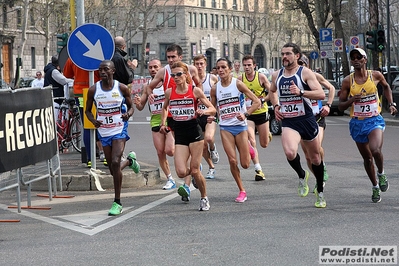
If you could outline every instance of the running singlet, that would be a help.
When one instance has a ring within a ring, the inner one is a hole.
[[[253,80],[251,81],[248,80],[245,73],[242,74],[242,80],[245,85],[259,98],[263,98],[262,94],[264,93],[264,89],[261,85],[259,79],[259,72],[255,70],[255,75]],[[258,109],[253,112],[252,115],[261,114],[267,112],[268,112],[268,107],[266,102],[262,104],[261,108]],[[245,102],[248,109],[252,104],[252,100],[246,97],[245,98]]]
[[[322,109],[322,101],[320,100],[310,100],[312,108],[313,113],[314,115],[318,115],[320,112],[321,107]]]
[[[276,85],[279,97],[280,107],[281,105],[280,112],[283,114],[284,118],[288,118],[305,117],[313,116],[312,105],[310,99],[300,96],[291,93],[289,88],[292,81],[296,84],[300,90],[310,90],[309,86],[303,81],[302,74],[303,67],[301,65],[297,71],[294,75],[288,77],[284,76],[284,68],[280,69],[276,82]]]
[[[192,85],[188,85],[188,91],[184,94],[177,94],[176,89],[172,89],[171,92],[169,104],[169,110],[172,116],[173,120],[178,121],[187,121],[191,120],[196,119],[197,102],[193,92],[193,88]]]
[[[234,126],[236,125],[241,126],[247,126],[247,120],[241,121],[236,118],[237,113],[245,113],[247,110],[244,101],[244,94],[238,90],[236,84],[237,78],[232,78],[230,85],[224,88],[219,81],[217,84],[216,89],[216,94],[217,102],[219,117],[219,126]]]
[[[206,75],[206,77],[202,84],[203,91],[208,100],[210,100],[211,82],[211,76],[208,72]],[[203,104],[200,101],[198,104],[198,109],[204,110],[208,108]]]
[[[159,126],[161,122],[161,115],[164,103],[165,97],[165,93],[163,85],[161,85],[161,86],[154,89],[152,93],[156,96],[154,96],[154,100],[152,103],[148,102],[149,109],[151,114],[151,118],[150,121],[151,127]],[[151,81],[147,82],[150,83],[150,82]]]
[[[350,74],[350,97],[355,96],[353,95],[361,94],[361,99],[357,102],[353,102],[350,112],[350,117],[357,117],[361,118],[377,116],[381,113],[381,107],[378,94],[378,91],[372,77],[372,71],[368,70],[368,77],[365,83],[361,84],[357,84],[354,78],[354,73]]]
[[[121,133],[124,127],[124,122],[121,117],[122,113],[122,106],[124,103],[125,99],[119,88],[119,81],[114,80],[114,84],[111,90],[105,92],[102,88],[102,81],[98,81],[96,84],[96,90],[94,96],[94,100],[96,105],[97,111],[97,120],[102,121],[102,125],[97,129],[101,136],[106,137],[112,136]]]

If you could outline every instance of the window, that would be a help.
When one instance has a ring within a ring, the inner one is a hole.
[[[221,15],[221,29],[225,29],[225,16],[223,15]]]
[[[167,59],[166,55],[166,51],[167,47],[171,45],[171,43],[162,43],[158,44],[160,45],[160,51],[159,55],[160,55],[159,59],[162,61],[166,61]]]
[[[128,48],[128,57],[133,58],[137,58],[138,61],[142,60],[141,54],[142,52],[142,44],[131,44],[131,46],[132,47]]]
[[[212,0],[212,8],[216,8],[216,1],[214,0]]]
[[[235,10],[237,10],[237,0],[233,0],[233,3],[232,8]]]
[[[31,47],[31,68],[34,69],[36,68],[36,60],[35,51],[35,47]]]
[[[3,10],[2,14],[3,20],[3,27],[7,27],[8,25],[7,10],[7,6],[5,5],[2,6],[2,12]]]
[[[191,43],[191,54],[192,58],[196,56],[197,56],[197,44],[195,43]]]
[[[218,29],[219,25],[219,16],[217,15],[215,15],[215,29]]]
[[[192,19],[192,14],[193,13],[189,12],[189,19],[188,17],[189,21],[188,23],[190,28],[191,27],[193,26]]]
[[[242,22],[243,28],[243,30],[246,30],[246,18],[244,17],[242,17],[242,20],[243,24]]]
[[[22,13],[20,9],[18,9],[17,12],[17,28],[20,29],[22,28]]]
[[[212,30],[214,27],[214,14],[211,14],[210,17],[210,24]]]
[[[206,7],[206,1],[205,0],[201,0],[201,5],[202,7]]]
[[[204,17],[204,28],[208,28],[208,24],[207,15],[205,12]]]
[[[193,27],[196,28],[197,26],[197,13],[193,13]]]
[[[252,53],[251,52],[250,45],[248,44],[244,44],[244,54],[248,55]]]
[[[222,4],[222,8],[225,9],[227,9],[227,4],[226,0],[223,0]]]
[[[157,18],[156,24],[157,22],[156,26],[161,27],[165,26],[164,25],[164,13],[162,12],[158,12],[157,15],[156,19]]]
[[[35,26],[35,22],[34,11],[33,9],[30,9],[29,16],[30,14],[30,26],[33,27]]]
[[[234,44],[233,47],[233,51],[234,49],[233,54],[235,55],[233,55],[235,60],[239,60],[239,53],[240,55],[239,48],[239,44]]]
[[[238,29],[240,27],[239,18],[238,16],[233,16],[233,27],[234,29]]]
[[[143,12],[139,12],[139,20],[141,24],[143,22],[145,17]]]
[[[203,28],[204,26],[203,18],[203,14],[201,13],[199,13],[200,24],[200,28]]]
[[[168,27],[176,27],[176,17],[174,13],[169,13],[168,22]]]

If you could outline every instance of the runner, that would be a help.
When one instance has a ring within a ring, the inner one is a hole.
[[[168,134],[169,130],[166,125],[166,121],[169,111],[172,115],[174,121],[175,147],[174,162],[177,174],[180,178],[184,178],[189,175],[193,176],[201,194],[199,211],[206,211],[210,209],[210,206],[206,191],[206,182],[200,170],[200,165],[204,143],[202,131],[198,123],[197,117],[204,115],[215,115],[216,111],[201,89],[197,87],[192,86],[192,81],[189,74],[188,66],[180,61],[172,65],[171,70],[172,70],[171,77],[175,80],[176,88],[168,88],[165,92],[165,99],[162,111],[161,126],[161,133]],[[179,195],[186,199],[187,203],[190,199],[190,188],[186,184],[179,187],[178,191]],[[199,100],[208,108],[204,109],[197,109],[197,100]],[[187,165],[190,159],[189,168]]]
[[[269,122],[268,107],[267,103],[270,99],[267,95],[270,85],[270,83],[265,75],[255,70],[256,66],[255,58],[251,55],[247,55],[242,58],[242,63],[245,71],[239,79],[261,100],[261,107],[253,112],[247,119],[248,127],[248,134],[250,146],[251,158],[255,167],[255,181],[261,181],[266,179],[259,161],[255,132],[257,130],[261,147],[266,148],[271,140],[272,136],[269,129]],[[251,99],[246,97],[245,101],[248,108],[252,104]]]
[[[322,100],[325,96],[324,91],[311,70],[298,65],[298,61],[301,56],[301,51],[299,46],[293,43],[288,43],[283,46],[281,54],[283,66],[284,67],[272,74],[272,81],[270,89],[270,100],[274,107],[276,118],[282,121],[282,132],[281,139],[284,152],[290,165],[295,171],[299,178],[298,195],[304,197],[308,195],[309,189],[308,184],[309,172],[303,169],[300,162],[300,157],[298,153],[298,146],[302,139],[304,144],[308,152],[312,165],[312,169],[315,175],[317,184],[316,199],[315,206],[318,208],[326,208],[326,203],[323,191],[323,184],[324,166],[320,154],[320,143],[318,139],[319,128],[312,110],[310,99],[317,100]]]
[[[219,155],[216,146],[214,137],[216,129],[216,122],[214,121],[207,123],[208,116],[204,115],[199,118],[199,122],[201,127],[204,134],[204,142],[203,157],[207,163],[209,167],[209,169],[206,175],[206,179],[215,179],[215,168],[214,164],[217,164],[219,161]],[[207,59],[203,54],[193,57],[194,65],[198,71],[199,79],[202,80],[202,85],[203,91],[206,97],[210,100],[210,95],[211,87],[219,80],[215,75],[206,73]],[[198,108],[205,110],[206,106],[199,102]]]
[[[223,146],[229,161],[230,170],[239,190],[239,194],[235,201],[239,203],[244,203],[247,199],[247,194],[243,185],[238,164],[236,149],[238,149],[240,164],[245,169],[249,168],[250,160],[249,148],[248,144],[247,117],[260,107],[260,101],[248,88],[243,82],[232,77],[231,72],[232,68],[232,64],[227,58],[221,58],[217,60],[217,68],[221,81],[212,86],[211,93],[211,100],[213,105],[217,107],[221,137]],[[248,109],[244,102],[245,96],[252,100],[252,104]],[[210,115],[208,122],[214,121],[215,117]]]
[[[150,121],[152,133],[153,143],[157,153],[159,164],[167,179],[166,183],[163,187],[164,190],[168,190],[176,188],[176,183],[172,176],[166,155],[173,156],[174,152],[174,140],[173,133],[164,134],[160,133],[161,115],[165,94],[165,90],[161,81],[155,89],[151,91],[148,86],[148,84],[143,86],[143,91],[141,97],[136,94],[133,100],[136,107],[140,112],[144,107],[149,97],[149,95],[154,94],[154,100],[147,102],[151,113],[151,117]],[[153,78],[162,66],[159,59],[151,59],[148,64],[148,69],[151,76]]]
[[[85,112],[89,120],[97,129],[99,139],[102,143],[106,159],[108,163],[108,167],[113,178],[114,184],[114,192],[115,196],[113,204],[108,214],[110,216],[122,214],[122,205],[120,198],[122,183],[122,169],[128,165],[137,174],[140,170],[140,166],[136,159],[136,153],[130,152],[128,156],[128,160],[121,162],[121,158],[125,147],[125,142],[131,138],[128,135],[128,120],[132,115],[134,110],[132,106],[130,91],[127,86],[112,78],[115,71],[114,63],[110,60],[105,60],[100,63],[99,70],[101,80],[97,82],[89,88],[86,104],[86,108]],[[97,110],[97,115],[95,120],[92,110],[93,103],[95,103]]]

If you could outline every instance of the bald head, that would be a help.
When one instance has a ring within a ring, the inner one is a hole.
[[[114,42],[116,47],[122,49],[126,46],[126,43],[123,37],[122,36],[118,36],[114,38]]]

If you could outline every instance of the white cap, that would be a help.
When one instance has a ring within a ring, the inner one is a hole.
[[[366,53],[363,49],[359,48],[353,48],[355,49],[351,50],[349,56],[350,54],[350,58],[352,56],[353,52],[357,52],[362,55],[365,59],[367,59],[367,55]]]

